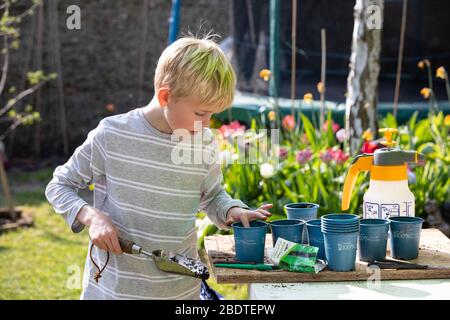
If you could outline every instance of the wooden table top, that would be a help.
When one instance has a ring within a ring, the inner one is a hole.
[[[208,255],[209,270],[212,276],[216,279],[217,283],[284,283],[307,282],[363,281],[368,280],[368,278],[374,275],[374,270],[367,267],[367,263],[363,262],[357,261],[355,270],[350,272],[337,272],[325,270],[315,274],[283,271],[285,270],[262,271],[239,269],[222,268],[214,266],[214,261],[227,259],[233,261],[235,256],[234,245],[234,239],[233,235],[213,235],[205,238],[205,248]],[[422,229],[419,255],[419,259],[407,261],[409,262],[434,266],[442,266],[442,268],[437,268],[414,270],[378,270],[381,280],[431,279],[445,279],[450,278],[450,239],[437,229]],[[272,247],[272,238],[270,234],[267,234],[266,239],[265,258],[267,264],[267,250]],[[389,257],[389,251],[386,256]]]

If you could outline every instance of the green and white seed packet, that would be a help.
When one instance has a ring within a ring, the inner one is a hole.
[[[318,260],[317,257],[318,247],[303,245],[293,242],[287,240],[282,238],[278,238],[274,248],[269,251],[269,260],[275,265],[285,270],[296,272],[317,273],[324,269],[326,267],[326,263],[322,260]]]

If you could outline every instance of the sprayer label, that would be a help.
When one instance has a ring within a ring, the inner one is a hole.
[[[400,205],[398,204],[381,204],[381,217],[379,218],[386,219],[387,219],[392,216],[399,216],[400,214]]]
[[[400,204],[396,203],[391,203],[381,204],[369,202],[364,202],[364,218],[370,218],[375,219],[379,218],[383,219],[387,219],[393,216],[399,216],[400,214]]]
[[[364,218],[375,218],[373,219],[379,218],[379,204],[375,203],[368,202],[364,202]]]
[[[403,206],[402,215],[409,216],[415,216],[414,209],[414,202],[408,201],[404,202],[403,201]]]

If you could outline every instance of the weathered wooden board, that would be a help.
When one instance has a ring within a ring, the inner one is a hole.
[[[218,283],[285,283],[327,281],[364,281],[374,275],[373,270],[369,270],[366,263],[357,261],[356,270],[349,272],[335,272],[326,270],[317,274],[313,274],[290,272],[282,270],[263,271],[223,268],[216,268],[213,262],[219,260],[233,259],[235,254],[234,247],[234,239],[232,235],[218,235],[206,237],[205,242],[205,246],[208,256],[210,273],[212,274]],[[443,268],[415,270],[379,270],[380,274],[381,280],[427,279],[443,279],[450,278],[450,240],[437,229],[423,229],[422,231],[419,258],[411,261],[416,263],[442,267]],[[266,239],[266,259],[267,257],[267,249],[272,247],[272,239],[269,233]]]

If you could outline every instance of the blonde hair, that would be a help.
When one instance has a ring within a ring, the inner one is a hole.
[[[155,73],[154,82],[155,90],[166,85],[170,88],[172,95],[176,98],[194,96],[199,99],[201,105],[208,106],[213,106],[215,112],[219,112],[224,110],[230,106],[233,100],[236,82],[236,75],[230,62],[218,45],[218,44],[211,40],[212,36],[209,34],[202,38],[197,38],[193,36],[187,36],[179,39],[166,48],[159,58]]]

